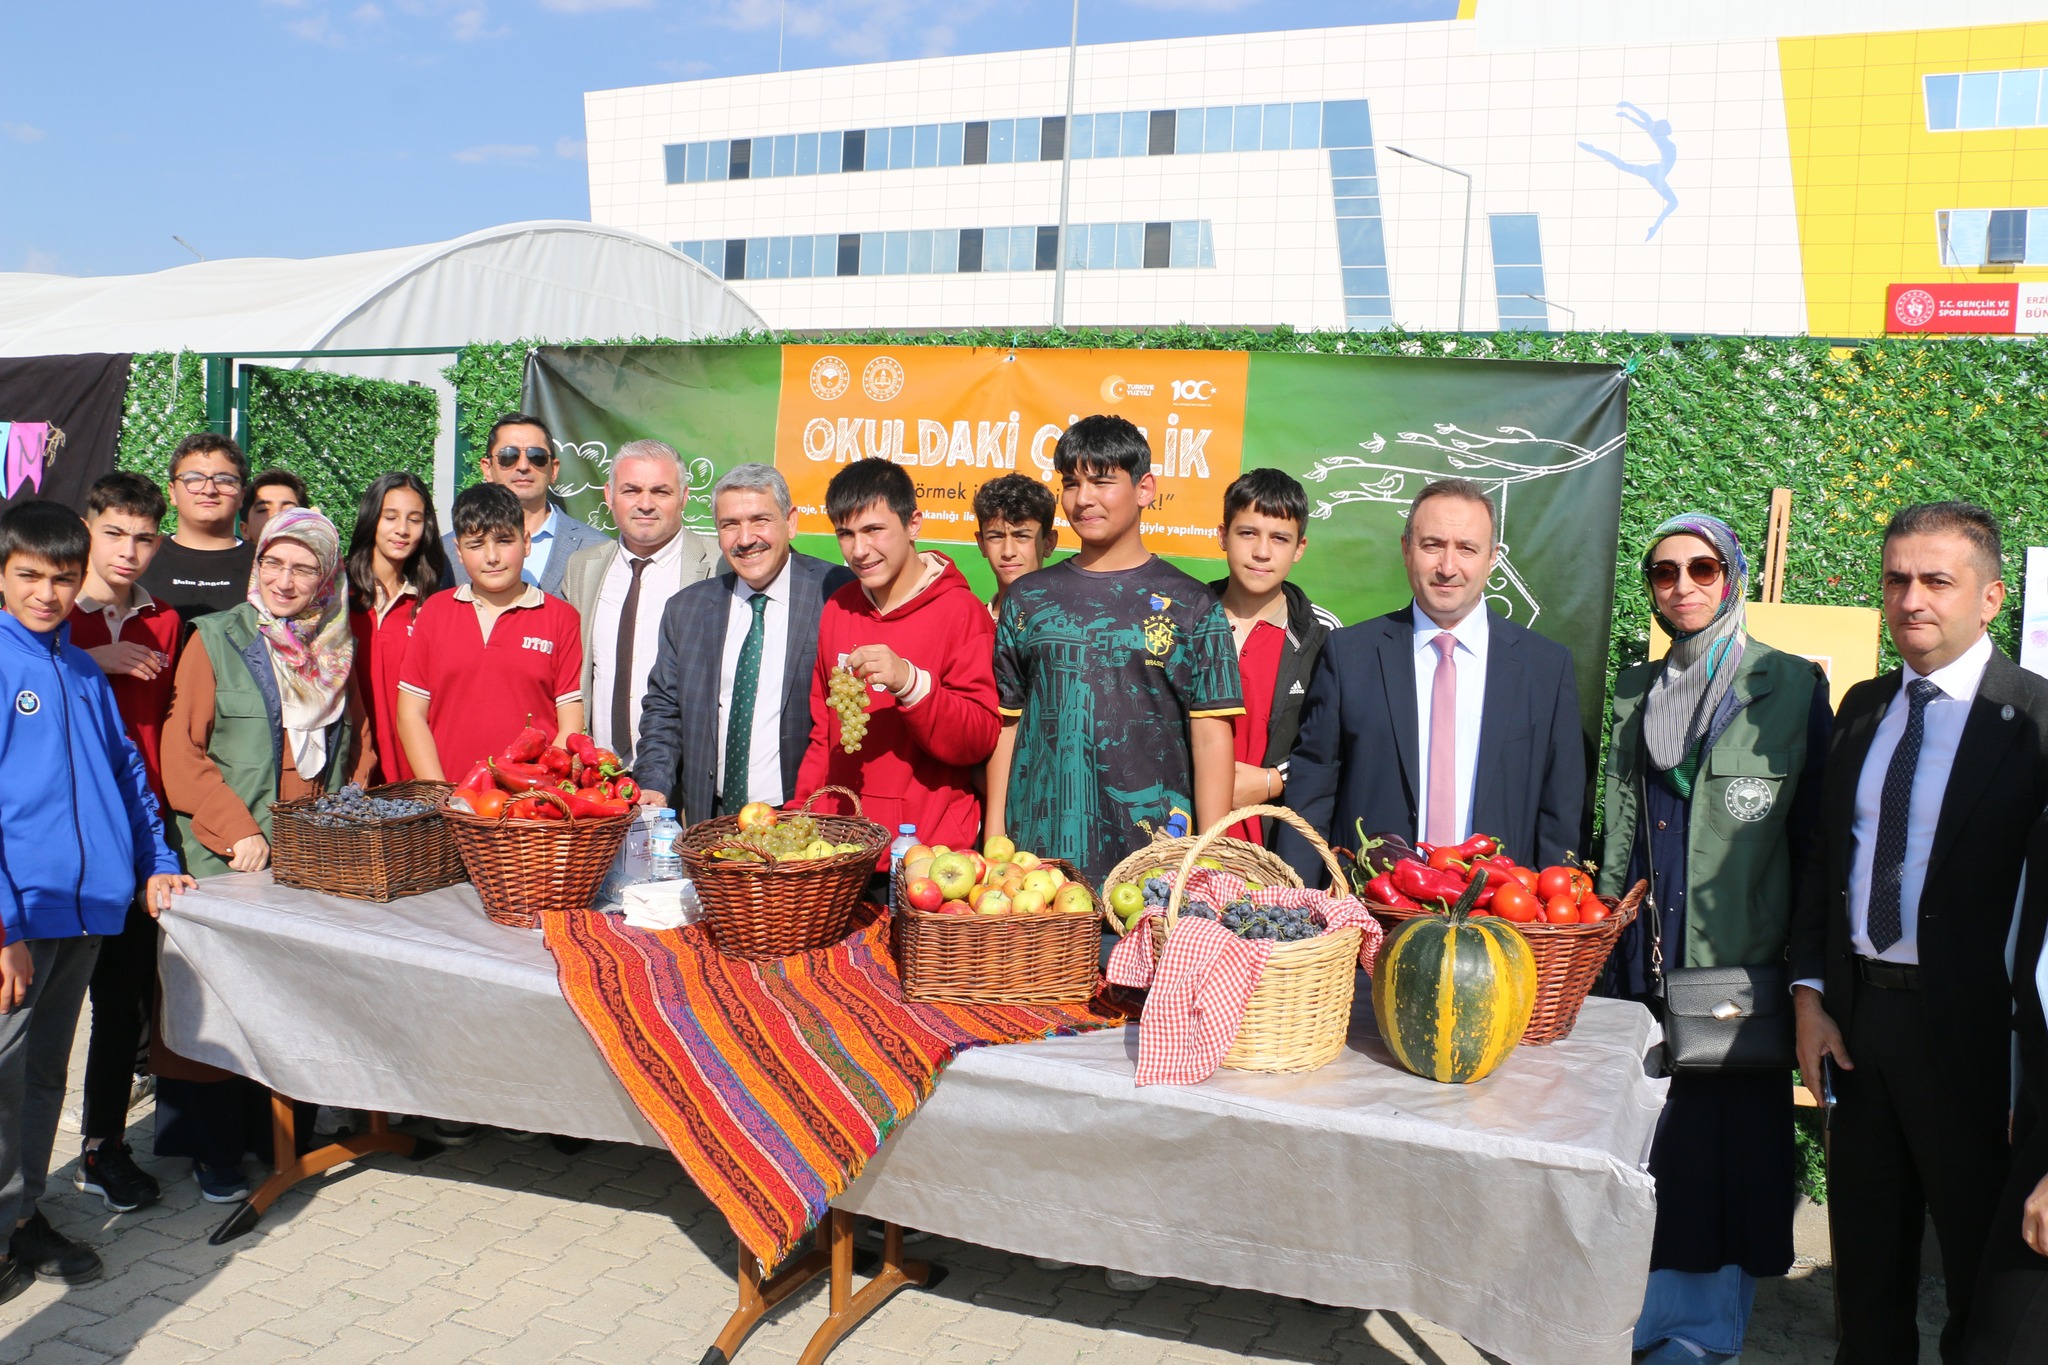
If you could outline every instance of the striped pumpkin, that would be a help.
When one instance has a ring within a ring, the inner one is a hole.
[[[1372,981],[1373,1008],[1381,1036],[1402,1066],[1421,1076],[1448,1083],[1468,1083],[1487,1076],[1516,1048],[1531,1018],[1536,988],[1535,962],[1528,942],[1513,925],[1492,915],[1469,919],[1427,914],[1401,924],[1381,947]]]

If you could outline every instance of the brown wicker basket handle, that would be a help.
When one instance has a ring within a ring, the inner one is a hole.
[[[1348,885],[1345,875],[1325,840],[1292,808],[1261,804],[1231,811],[1195,840],[1184,855],[1176,875],[1166,909],[1166,922],[1169,932],[1177,920],[1187,881],[1196,861],[1211,843],[1240,821],[1253,817],[1278,819],[1294,828],[1320,855],[1331,875],[1333,893],[1341,894],[1339,889]]]
[[[837,793],[846,797],[852,804],[854,818],[866,819],[864,809],[857,793],[842,786],[832,785],[823,785],[813,792],[800,804],[799,811],[803,813],[809,813],[812,804],[818,797],[827,793]]]

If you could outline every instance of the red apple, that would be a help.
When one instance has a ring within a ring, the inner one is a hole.
[[[937,883],[929,877],[922,877],[911,880],[905,887],[905,899],[912,907],[924,911],[936,910],[943,904],[946,898]]]

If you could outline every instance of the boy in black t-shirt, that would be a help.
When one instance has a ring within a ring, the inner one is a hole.
[[[998,623],[995,668],[1004,728],[988,772],[987,830],[1039,855],[1068,859],[1097,884],[1117,862],[1176,824],[1190,832],[1205,829],[1230,811],[1235,766],[1231,718],[1243,709],[1233,635],[1214,591],[1145,550],[1139,520],[1156,493],[1151,451],[1139,429],[1121,416],[1092,416],[1079,421],[1061,438],[1055,453],[1062,508],[1082,547],[1074,557],[1023,577],[1006,590]]]
[[[171,458],[168,483],[179,523],[173,537],[162,542],[140,584],[158,604],[174,609],[187,628],[196,617],[231,608],[246,600],[253,563],[254,544],[237,539],[236,526],[249,469],[247,459],[233,440],[208,430],[183,437]]]

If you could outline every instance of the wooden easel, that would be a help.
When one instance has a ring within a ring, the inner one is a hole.
[[[1766,603],[1782,602],[1792,497],[1791,489],[1780,487],[1774,489],[1771,498],[1766,544],[1763,561],[1759,601]]]

